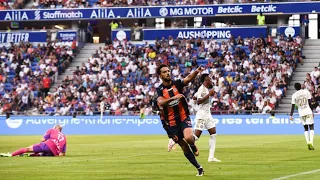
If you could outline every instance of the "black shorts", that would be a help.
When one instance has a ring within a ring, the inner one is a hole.
[[[184,139],[184,135],[183,133],[184,129],[188,128],[192,128],[192,124],[189,116],[188,118],[175,126],[167,126],[163,128],[167,131],[168,137],[174,139],[172,140],[176,142],[177,143]]]

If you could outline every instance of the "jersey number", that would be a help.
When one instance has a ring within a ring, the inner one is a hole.
[[[53,141],[55,144],[58,150],[59,149],[60,151],[60,146],[59,142],[63,141],[64,139],[63,135],[60,131],[57,137],[57,140],[53,140]]]
[[[308,105],[307,104],[307,98],[303,97],[305,98],[299,99],[298,100],[298,106],[301,107]]]
[[[59,132],[58,137],[57,138],[59,142],[63,141],[64,139],[63,134]]]

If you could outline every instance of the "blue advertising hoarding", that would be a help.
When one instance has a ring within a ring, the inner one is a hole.
[[[38,32],[20,31],[18,32],[0,32],[0,43],[9,43],[14,42],[12,43],[27,42],[46,42],[47,40],[47,32],[43,31]]]
[[[129,29],[114,29],[116,30],[112,30],[112,35],[111,33],[112,40],[117,39],[120,41],[125,40],[123,39],[127,39],[129,42],[131,39],[131,30]]]
[[[50,9],[28,10],[12,10],[0,11],[0,21],[10,21],[47,20],[68,20],[99,19],[136,18],[151,18],[182,17],[194,17],[199,16],[203,17],[210,16],[233,15],[254,15],[259,13],[278,14],[307,14],[313,12],[320,12],[320,2],[292,2],[290,3],[265,3],[249,4],[217,5],[195,6],[169,6],[161,7],[157,6],[143,7],[112,7],[106,8],[66,9]]]
[[[57,32],[57,36],[56,38],[64,42],[73,41],[74,39],[77,40],[77,31],[71,31],[65,30],[67,31],[59,31]]]
[[[300,26],[281,26],[277,29],[279,29],[279,33],[282,34],[284,34],[285,37],[289,37],[290,34],[292,36],[290,37],[295,37],[299,35],[300,35],[300,28],[301,30]]]
[[[210,39],[212,38],[217,39],[228,39],[233,35],[236,39],[239,35],[243,38],[253,37],[267,37],[267,27],[265,26],[259,27],[239,27],[217,28],[204,28],[172,29],[144,29],[143,32],[143,39],[146,40],[155,40],[156,38],[160,39],[163,37],[168,38],[168,36],[172,36],[174,39],[177,37],[180,39],[190,39],[191,37],[195,38]]]
[[[9,119],[5,119],[5,115],[0,118],[0,135],[4,135],[43,134],[47,129],[51,128],[56,124],[64,125],[64,132],[67,134],[142,134],[166,134],[162,127],[161,121],[158,116],[148,116],[144,119],[140,119],[139,116],[106,116],[101,119],[100,116],[80,116],[76,118],[72,118],[71,116],[13,116]],[[303,127],[300,123],[299,119],[296,115],[294,121],[290,121],[288,115],[278,115],[274,118],[272,118],[268,115],[214,115],[213,117],[217,124],[217,132],[220,134],[301,134],[303,131]],[[320,121],[320,116],[315,116],[315,122]],[[191,116],[192,121],[195,116]]]
[[[0,32],[0,44],[5,43],[9,43],[14,42],[12,43],[27,42],[33,43],[36,42],[47,42],[47,32],[45,31],[14,31],[12,32]],[[63,31],[58,31],[57,34],[57,39],[58,39],[64,42],[68,41],[72,41],[75,38],[77,41],[77,31],[70,30],[70,31],[65,30]]]

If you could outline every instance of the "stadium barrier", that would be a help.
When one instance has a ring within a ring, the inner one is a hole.
[[[157,29],[153,29],[147,28],[143,29],[143,40],[147,41],[150,40],[154,40],[158,38],[159,40],[163,37],[167,39],[170,34],[175,40],[178,36],[179,39],[189,39],[192,37],[197,39],[199,37],[203,39],[212,39],[210,38],[219,39],[229,39],[232,34],[236,39],[239,35],[243,38],[261,37],[266,38],[269,33],[268,30],[269,28],[266,26],[249,26],[247,27],[235,27],[213,28],[175,28]],[[293,38],[300,34],[301,30],[301,26],[280,26],[277,30],[277,34],[284,34],[287,38],[290,34]],[[121,41],[124,39],[131,40],[132,30],[125,28],[123,29],[116,29],[112,30],[112,39],[117,39]]]
[[[56,124],[64,125],[64,132],[67,134],[108,134],[110,135],[115,134],[119,135],[124,134],[143,134],[147,135],[156,134],[165,134],[160,120],[158,116],[148,116],[144,119],[142,119],[138,116],[105,116],[102,118],[99,116],[79,116],[75,118],[71,116],[12,116],[7,119],[3,115],[0,119],[0,135],[39,135]],[[213,115],[214,118],[217,124],[217,130],[218,134],[300,134],[303,130],[300,120],[295,114],[295,120],[291,122],[288,115],[277,115],[274,117],[270,117],[270,115]],[[320,116],[315,116],[315,122],[320,121]],[[195,117],[191,115],[192,121],[193,121]]]
[[[78,39],[77,36],[77,31],[75,30],[62,30],[64,31],[59,31],[58,30],[56,39],[61,40],[63,42],[73,41],[75,39],[77,40]]]
[[[23,30],[19,31],[5,32],[0,32],[0,43],[13,43],[28,42],[32,43],[39,42],[47,42],[48,37],[50,39],[52,38],[48,36],[48,35],[47,31],[39,30],[41,31],[27,31]],[[71,41],[75,39],[78,40],[78,30],[58,30],[57,33],[56,39],[57,39],[63,42],[67,42]]]
[[[49,40],[53,41],[54,40],[58,40],[62,42],[70,42],[74,40],[75,39],[77,43],[78,49],[81,49],[84,45],[86,41],[86,36],[85,29],[72,30],[70,29],[68,30],[59,30],[54,33],[47,33],[49,32],[45,30],[31,31],[21,30],[17,31],[5,32],[0,32],[0,46],[6,46],[10,43],[14,43],[17,44],[21,42],[28,42],[36,46],[39,44],[46,44]]]
[[[10,42],[16,43],[25,42],[29,42],[33,43],[34,42],[46,42],[47,40],[47,32],[45,31],[37,31],[39,32],[31,31],[14,31],[12,32],[0,32],[0,43],[12,43]]]
[[[278,14],[308,14],[312,12],[320,12],[319,2],[290,2],[288,3],[266,3],[244,4],[240,4],[208,5],[186,6],[160,6],[138,7],[118,7],[96,8],[88,8],[80,9],[82,8],[68,9],[55,9],[15,10],[6,10],[0,11],[0,21],[32,21],[65,20],[104,19],[109,19],[126,18],[130,19],[143,18],[158,18],[181,17],[198,17],[236,15],[256,15],[260,13],[271,14],[277,15]]]
[[[278,30],[279,32],[279,34],[283,34],[286,36],[284,37],[289,37],[290,34],[291,36],[292,37],[296,37],[298,35],[302,36],[301,35],[301,27],[299,26],[279,26]]]
[[[182,28],[176,29],[144,29],[143,32],[143,39],[146,40],[155,40],[156,38],[160,39],[163,37],[167,38],[169,34],[170,35],[174,38],[178,37],[180,39],[188,39],[192,38],[192,37],[196,39],[200,37],[202,39],[212,39],[210,38],[219,39],[227,39],[231,38],[232,34],[236,39],[239,35],[243,38],[253,37],[258,37],[262,36],[264,38],[268,37],[267,36],[267,28],[268,27],[265,26],[261,27],[241,27],[219,28],[198,28],[186,29]]]

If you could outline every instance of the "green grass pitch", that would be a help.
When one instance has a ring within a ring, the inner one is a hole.
[[[179,147],[171,152],[167,152],[167,138],[165,135],[149,136],[138,136],[134,135],[126,136],[75,136],[71,135],[67,136],[68,140],[67,153],[67,157],[22,157],[0,158],[0,180],[27,180],[31,179],[40,180],[54,180],[121,179],[135,179],[139,180],[143,179],[154,180],[159,179],[170,180],[183,179],[181,180],[193,179],[228,180],[250,179],[268,180],[281,177],[313,170],[320,169],[320,145],[318,150],[317,148],[320,143],[320,136],[315,136],[315,151],[308,151],[303,134],[293,136],[285,135],[218,135],[217,142],[216,157],[223,161],[220,163],[207,163],[208,151],[208,135],[203,135],[197,143],[200,150],[200,155],[197,159],[203,167],[206,174],[202,177],[196,177],[196,170],[184,157]],[[42,136],[0,136],[0,152],[11,152],[18,148],[28,146],[39,141]],[[288,179],[293,180],[299,179],[304,180],[312,179],[316,180],[320,180],[320,171],[314,173],[296,176]]]

